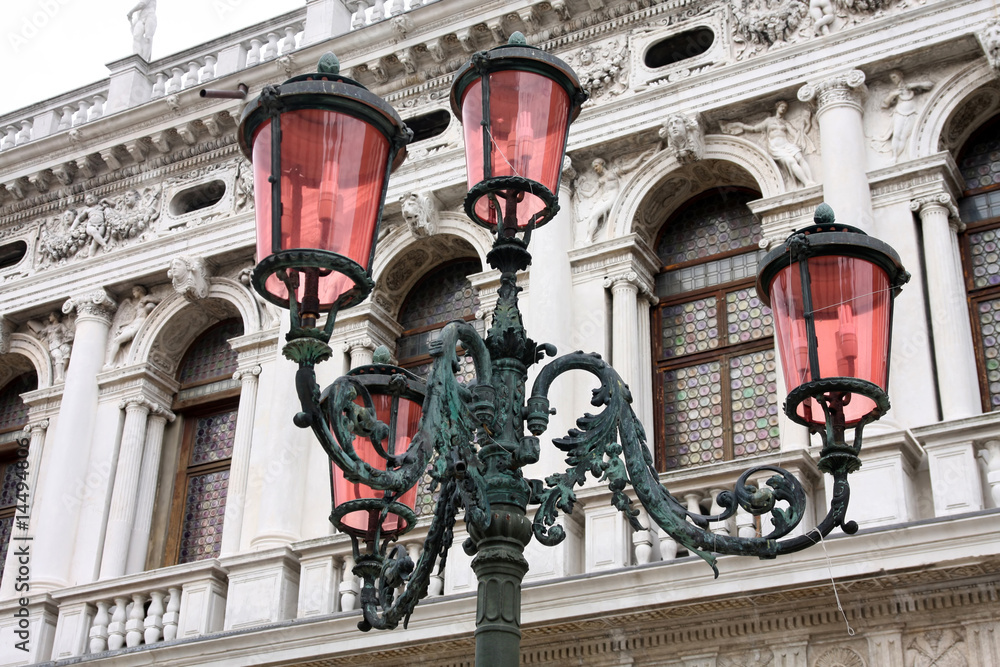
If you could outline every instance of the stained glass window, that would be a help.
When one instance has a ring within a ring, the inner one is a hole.
[[[196,340],[188,350],[181,364],[179,379],[182,385],[207,382],[230,376],[237,370],[237,354],[228,344],[229,339],[243,334],[243,324],[239,318],[224,321],[210,329]]]
[[[37,375],[34,371],[24,374],[7,384],[0,394],[0,432],[19,429],[27,423],[28,416],[27,409],[21,396],[23,393],[37,389]]]
[[[958,161],[966,190],[959,206],[961,218],[967,227],[961,238],[971,320],[979,369],[983,409],[987,411],[1000,410],[1000,361],[997,344],[1000,331],[1000,115],[982,127],[969,139],[959,155]]]
[[[15,520],[17,497],[17,484],[20,479],[16,463],[17,459],[14,453],[0,458],[0,579],[2,577],[5,560]],[[7,384],[0,393],[0,433],[8,433],[13,439],[18,436],[12,432],[19,430],[28,422],[28,412],[21,395],[26,392],[37,389],[37,374],[33,371],[21,375]]]
[[[762,303],[753,285],[761,252],[757,246],[762,230],[746,204],[760,195],[733,188],[718,189],[689,203],[665,223],[656,247],[663,267],[655,282],[660,304],[654,313],[654,325],[661,333],[654,343],[658,379],[656,388],[658,399],[657,434],[661,468],[669,470],[758,455],[778,448],[778,413],[772,315]]]

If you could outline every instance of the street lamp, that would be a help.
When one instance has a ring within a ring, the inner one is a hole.
[[[265,118],[284,120],[281,102],[301,83],[325,77],[344,85],[317,90],[309,105],[374,124],[388,141],[384,170],[386,177],[408,133],[388,106],[329,66],[325,74],[305,75],[266,91],[243,115],[240,142],[260,176],[255,194],[258,210],[272,210],[272,226],[258,223],[260,260],[252,284],[266,299],[290,307],[293,327],[282,352],[299,365],[296,385],[302,409],[293,419],[298,426],[311,428],[335,465],[333,523],[352,537],[356,575],[362,579],[360,629],[391,628],[406,622],[451,548],[455,518],[462,509],[470,537],[464,544],[479,582],[476,642],[476,664],[504,667],[519,665],[521,580],[529,567],[522,552],[532,537],[551,547],[566,537],[557,517],[575,506],[575,490],[590,474],[608,482],[614,504],[637,530],[644,529],[625,489],[629,483],[650,517],[680,544],[715,567],[715,553],[773,557],[807,548],[839,526],[851,534],[858,526],[845,518],[849,494],[847,475],[858,467],[862,427],[885,413],[892,300],[907,277],[892,249],[852,228],[835,223],[827,206],[817,209],[817,225],[794,235],[765,259],[758,284],[759,295],[774,306],[778,345],[790,391],[786,412],[823,439],[820,467],[833,476],[833,500],[826,517],[810,532],[785,539],[804,517],[806,494],[798,479],[772,464],[757,466],[740,475],[734,489],[716,497],[723,511],[711,517],[690,512],[661,485],[627,387],[617,372],[597,355],[576,352],[548,361],[526,393],[527,368],[557,350],[527,338],[518,306],[516,276],[531,263],[526,244],[533,229],[553,218],[568,128],[586,97],[575,74],[564,62],[529,46],[517,32],[509,44],[478,54],[457,73],[450,100],[465,127],[469,192],[465,206],[470,218],[497,235],[487,262],[501,273],[497,305],[485,340],[465,321],[450,322],[431,346],[432,364],[416,429],[401,429],[401,412],[386,413],[387,395],[417,400],[420,387],[412,376],[385,363],[351,372],[320,393],[313,366],[330,357],[329,338],[337,308],[356,303],[372,289],[367,274],[376,239],[368,220],[379,218],[385,183],[377,210],[351,217],[361,202],[344,201],[330,217],[318,205],[296,211],[300,172],[275,169],[270,189],[262,185],[285,146],[258,129]],[[567,470],[542,480],[525,479],[522,468],[539,460],[539,441],[551,414],[548,392],[555,377],[572,370],[588,371],[601,382],[591,402],[602,411],[579,419],[577,428],[552,443],[566,453]],[[390,541],[414,522],[404,501],[426,473],[438,496],[422,552],[415,563]],[[293,215],[327,245],[317,249],[299,248],[285,259],[274,218]],[[740,508],[754,515],[770,514],[771,532],[758,538],[711,533],[709,525],[731,518]],[[341,280],[318,300],[330,307],[324,329],[318,329],[318,314],[305,305],[318,279],[332,281],[337,271],[354,282],[353,288]],[[300,140],[308,146],[339,145],[341,130],[316,123]],[[343,149],[323,173],[344,169],[353,174],[369,154]],[[454,377],[460,352],[474,360],[475,379],[464,386]],[[359,230],[368,264],[349,253]],[[766,471],[773,474],[760,489],[748,482]],[[345,506],[337,488],[355,487]],[[855,428],[854,445],[845,444],[846,428]],[[532,520],[526,516],[527,506],[538,505]]]

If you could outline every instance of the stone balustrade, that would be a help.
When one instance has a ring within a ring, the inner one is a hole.
[[[0,152],[9,150],[46,136],[73,129],[102,117],[105,113],[109,92],[109,80],[105,80],[26,109],[13,112],[0,117]]]

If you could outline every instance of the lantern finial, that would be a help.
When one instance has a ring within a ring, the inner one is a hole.
[[[379,345],[373,353],[373,363],[379,365],[387,365],[391,363],[391,355],[388,347],[384,345]]]
[[[331,51],[327,51],[320,59],[318,63],[317,70],[319,73],[333,75],[340,75],[340,62],[337,56]]]
[[[519,31],[515,31],[515,32],[511,34],[508,40],[508,45],[522,46],[526,46],[527,44],[526,38],[524,34]]]
[[[817,225],[824,225],[833,224],[835,221],[835,215],[831,206],[823,201],[816,209],[814,215],[814,223]]]

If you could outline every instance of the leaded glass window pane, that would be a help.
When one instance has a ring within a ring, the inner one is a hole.
[[[981,352],[984,363],[984,370],[990,410],[1000,409],[1000,361],[997,343],[1000,332],[1000,297],[983,301],[977,303],[979,332],[982,348]]]
[[[718,346],[718,318],[716,298],[711,297],[690,302],[669,306],[662,308],[663,356],[669,358],[713,349]]]
[[[759,260],[767,253],[763,250],[734,256],[721,258],[659,274],[656,278],[656,294],[660,297],[668,297],[683,293],[712,287],[739,280],[754,278],[757,273]]]
[[[443,324],[455,319],[462,319],[474,315],[479,306],[479,300],[467,276],[480,271],[479,261],[466,260],[450,264],[427,275],[411,290],[401,308],[398,320],[403,329],[408,330]]]
[[[706,363],[683,367],[667,371],[662,374],[663,390],[663,413],[665,444],[665,463],[667,469],[682,468],[724,459],[724,454],[721,364],[717,360]]]
[[[224,322],[211,329],[190,347],[181,365],[179,379],[182,384],[199,383],[230,376],[237,370],[237,354],[227,342],[231,338],[242,335],[244,331],[242,321],[238,319],[233,319]]]
[[[778,407],[776,397],[776,366],[774,349],[767,349],[730,358],[730,396],[732,408],[733,432],[733,458],[748,457],[779,449]]]
[[[969,257],[971,266],[972,287],[975,289],[1000,286],[1000,248],[997,243],[1000,238],[1000,229],[991,229],[986,231],[976,232],[968,234]]]
[[[194,440],[190,465],[197,465],[231,458],[233,450],[237,416],[237,410],[203,417],[198,419],[195,426]]]
[[[972,143],[965,147],[959,163],[959,167],[963,178],[966,190],[973,190],[994,185],[1000,183],[1000,133],[987,131],[973,139]]]
[[[220,552],[229,476],[229,469],[189,477],[187,493],[181,532],[178,564],[217,557]]]
[[[0,431],[5,431],[23,426],[28,420],[28,413],[27,408],[20,395],[26,392],[35,390],[37,386],[37,375],[33,371],[22,375],[7,385],[0,394]]]
[[[19,478],[17,474],[17,468],[13,460],[5,464],[0,464],[0,508],[4,508],[12,506],[16,504],[16,491]]]
[[[0,518],[0,577],[2,577],[4,568],[5,561],[13,529],[14,521],[15,520],[13,516]]]
[[[657,248],[657,253],[663,265],[668,266],[694,261],[756,245],[761,237],[761,226],[746,204],[759,195],[739,190],[721,188],[687,206],[673,218],[663,232]]]
[[[764,338],[770,338],[773,334],[773,321],[770,309],[761,302],[754,287],[749,287],[726,293],[726,299],[728,342],[732,345],[748,342]]]

